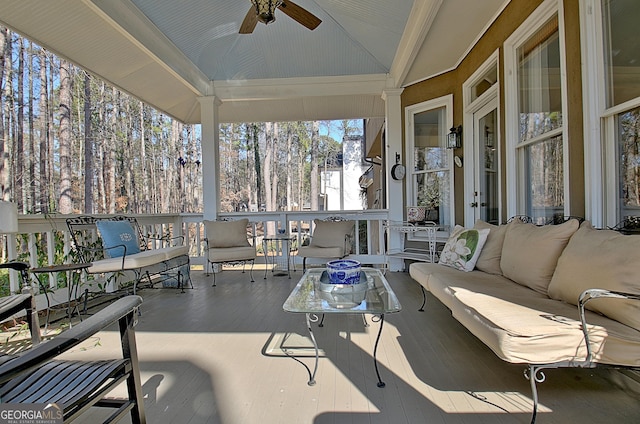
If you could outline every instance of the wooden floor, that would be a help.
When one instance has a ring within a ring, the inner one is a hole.
[[[271,276],[266,281],[260,270],[254,272],[256,282],[250,283],[248,273],[225,271],[217,276],[217,287],[211,287],[211,279],[198,270],[192,273],[194,288],[184,293],[168,289],[144,289],[140,294],[145,298],[136,331],[148,423],[300,424],[385,423],[396,424],[435,423],[529,423],[531,403],[529,383],[523,376],[524,366],[504,363],[455,321],[443,305],[431,297],[424,312],[418,312],[422,297],[419,287],[406,273],[388,273],[387,277],[403,307],[401,313],[387,315],[378,352],[381,376],[387,387],[377,388],[372,353],[379,325],[367,317],[370,327],[365,327],[360,316],[328,316],[323,327],[314,330],[322,352],[315,386],[307,386],[308,368],[313,366],[304,316],[283,312],[282,305],[301,275],[299,270],[291,278]],[[640,383],[616,371],[600,370],[548,370],[546,382],[539,385],[541,405],[537,423],[640,423]],[[107,357],[120,346],[116,331],[105,331],[67,356],[82,358]],[[300,347],[298,361],[282,353],[283,340],[291,347]],[[86,423],[97,422],[99,411],[82,419]]]

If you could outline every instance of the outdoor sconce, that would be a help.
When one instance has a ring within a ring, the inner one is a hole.
[[[461,147],[462,130],[462,126],[461,125],[451,128],[447,136],[447,143],[446,147],[450,149],[459,148]]]

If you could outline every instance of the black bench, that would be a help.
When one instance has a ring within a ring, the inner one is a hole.
[[[105,422],[115,422],[130,413],[132,423],[137,424],[146,423],[134,330],[134,326],[138,308],[142,301],[141,297],[132,295],[120,299],[66,331],[52,339],[41,343],[20,354],[0,356],[0,403],[35,404],[55,404],[63,410],[64,422],[71,422],[93,406],[116,408]],[[62,353],[69,350],[105,328],[118,322],[122,347],[122,357],[109,360],[94,361],[64,360],[56,358]],[[129,397],[125,399],[104,398],[108,393],[125,380]]]

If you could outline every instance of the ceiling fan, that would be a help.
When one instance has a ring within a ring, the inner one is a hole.
[[[305,9],[288,0],[251,0],[252,5],[244,19],[240,27],[239,34],[249,34],[253,32],[258,22],[259,21],[268,24],[275,21],[275,8],[279,9],[291,18],[311,30],[314,30],[322,21],[314,15]]]

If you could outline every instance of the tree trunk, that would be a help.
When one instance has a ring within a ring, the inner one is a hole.
[[[315,120],[312,124],[311,143],[310,162],[311,162],[310,185],[310,200],[311,210],[315,211],[319,210],[318,206],[319,184],[318,155],[319,123]]]
[[[45,49],[40,49],[39,54],[39,71],[40,89],[39,104],[38,108],[39,112],[39,128],[40,132],[39,143],[39,197],[40,209],[42,213],[50,213],[50,203],[48,195],[49,182],[48,167],[47,169],[49,146],[49,114],[48,91],[49,93],[47,74],[47,59]]]
[[[73,212],[72,180],[71,143],[71,83],[70,64],[64,60],[60,60],[60,127],[59,142],[60,164],[59,207],[59,212],[63,214],[69,214]]]
[[[84,84],[84,213],[93,214],[93,177],[94,173],[93,160],[93,144],[92,121],[91,78],[88,73],[85,73]]]
[[[19,38],[18,45],[18,61],[17,90],[17,104],[16,129],[15,133],[16,141],[14,148],[13,162],[15,171],[14,176],[14,201],[17,203],[18,211],[25,212],[24,208],[26,195],[23,190],[24,162],[24,70],[24,38]]]
[[[11,84],[2,84],[0,95],[0,199],[5,200],[10,200],[11,179],[9,163],[10,140],[9,123],[9,104]],[[0,26],[0,81],[11,80],[11,52],[12,48],[11,33],[4,27]],[[5,69],[9,70],[5,75]]]

